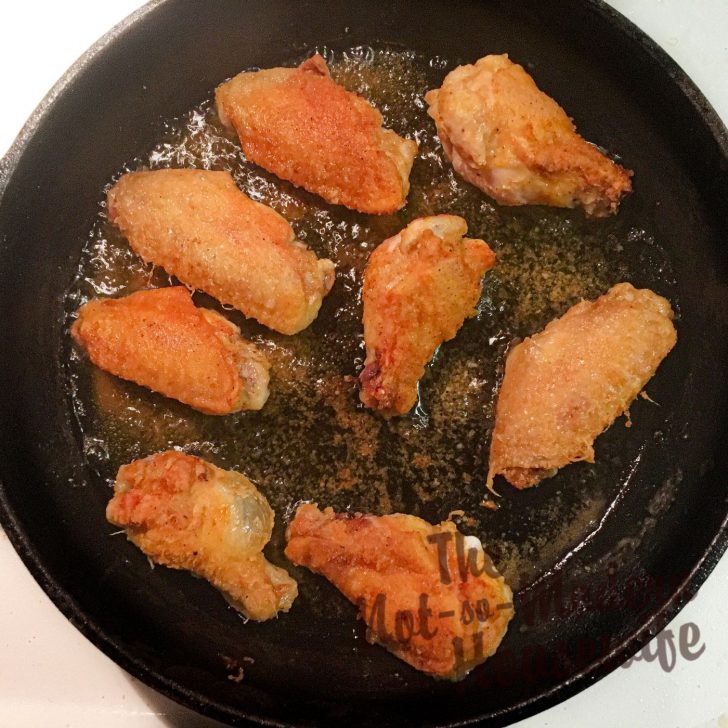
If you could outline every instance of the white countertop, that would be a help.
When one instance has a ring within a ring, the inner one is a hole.
[[[77,727],[142,728],[214,725],[164,698],[132,678],[101,653],[66,621],[25,569],[4,535],[0,530],[0,570],[3,586],[0,602],[0,728]],[[658,660],[636,662],[613,673],[565,703],[518,724],[519,728],[549,726],[674,728],[728,728],[728,630],[724,626],[728,612],[728,557],[724,557],[694,600],[678,615],[661,637],[663,647],[678,643],[681,629],[700,633],[692,652],[705,648],[697,659],[687,660],[679,654],[670,673],[661,668]],[[56,1],[25,0],[0,4],[0,96],[4,103],[0,119],[0,154],[4,153],[30,113],[60,75],[97,38],[141,4],[138,0],[76,0]],[[726,121],[728,114],[728,0],[611,0],[611,4],[645,30],[686,70]],[[651,643],[653,654],[659,638]]]

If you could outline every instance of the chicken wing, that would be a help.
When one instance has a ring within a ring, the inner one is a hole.
[[[93,363],[105,370],[182,402],[208,414],[226,414],[244,409],[261,410],[268,397],[269,365],[265,355],[253,344],[242,338],[238,328],[217,312],[195,307],[187,288],[178,286],[137,292],[120,299],[92,300],[80,308],[71,332],[76,342],[85,349]]]
[[[496,651],[514,614],[511,590],[496,571],[477,537],[463,537],[451,521],[434,526],[414,516],[399,514],[383,516],[335,514],[330,507],[321,512],[314,504],[300,506],[288,529],[286,554],[290,560],[326,577],[351,601],[359,606],[361,615],[368,627],[368,639],[381,644],[413,667],[437,677],[458,680]]]
[[[109,522],[125,529],[129,539],[154,561],[171,568],[188,570],[206,579],[222,592],[231,605],[253,620],[262,621],[276,616],[279,611],[288,611],[297,595],[297,584],[286,571],[268,562],[262,552],[272,533],[274,514],[263,495],[240,473],[220,469],[201,459],[175,451],[167,451],[121,466],[114,487],[114,496],[107,505],[106,515]]]
[[[273,210],[252,200],[239,190],[228,173],[183,169],[127,173],[108,192],[108,216],[128,238],[132,248],[146,261],[161,266],[188,286],[200,289],[269,327],[284,334],[293,334],[307,327],[315,318],[334,280],[334,264],[328,259],[319,259],[298,240],[288,222]]]
[[[596,437],[626,411],[677,341],[671,306],[667,300],[646,289],[638,290],[628,283],[619,283],[595,301],[583,301],[572,307],[560,318],[549,323],[544,330],[516,345],[508,355],[496,408],[496,419],[491,443],[488,486],[492,485],[494,475],[501,474],[518,489],[534,486],[567,464],[578,461],[594,462],[593,443]]]
[[[489,55],[471,65],[460,66],[447,75],[440,89],[430,91],[425,97],[443,147],[455,170],[467,180],[504,205],[544,204],[560,207],[582,207],[589,216],[601,217],[616,213],[622,196],[631,190],[631,172],[614,163],[595,147],[579,136],[572,121],[558,104],[538,88],[533,80],[521,66],[511,62],[506,55]]]
[[[454,337],[466,318],[473,315],[481,293],[481,278],[495,263],[495,255],[483,240],[464,238],[468,226],[462,218],[448,214],[414,220],[402,232],[380,244],[370,256],[364,276],[363,297],[363,326],[367,354],[360,380],[362,386],[360,396],[362,403],[388,416],[406,413],[416,403],[418,382],[439,344]]]
[[[409,189],[409,175],[418,145],[383,127],[382,115],[364,99],[336,84],[331,78],[325,61],[318,53],[296,68],[277,68],[240,74],[218,87],[216,97],[218,113],[225,124],[235,128],[246,156],[252,161],[280,177],[321,196],[328,202],[343,205],[361,212],[377,214],[392,213],[404,205]]]

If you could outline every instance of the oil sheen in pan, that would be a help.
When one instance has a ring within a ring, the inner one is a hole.
[[[402,510],[438,522],[457,509],[462,530],[480,537],[513,587],[523,589],[559,564],[600,526],[625,484],[643,445],[620,421],[597,442],[597,463],[572,465],[535,490],[520,493],[502,483],[498,510],[484,508],[488,447],[498,383],[509,342],[538,330],[581,298],[594,298],[622,279],[658,291],[678,307],[669,259],[647,231],[625,227],[618,217],[594,221],[577,211],[500,207],[455,175],[443,154],[423,99],[454,64],[399,49],[359,47],[335,54],[322,48],[336,80],[372,101],[383,114],[386,126],[419,142],[407,206],[394,216],[367,216],[335,206],[275,178],[243,159],[236,137],[222,127],[210,100],[168,124],[157,144],[125,169],[183,167],[229,170],[245,193],[282,213],[312,250],[335,261],[338,279],[313,326],[291,338],[274,333],[228,309],[224,313],[267,352],[272,364],[271,396],[263,411],[212,418],[95,369],[67,343],[69,385],[90,466],[109,482],[121,464],[165,448],[178,447],[244,473],[257,484],[277,512],[276,532],[268,551],[272,560],[281,564],[285,522],[300,499],[378,515]],[[419,402],[413,414],[387,422],[358,404],[356,377],[364,361],[360,292],[365,261],[375,246],[416,217],[438,213],[455,213],[467,219],[470,236],[483,238],[497,251],[497,267],[487,275],[477,317],[467,321],[455,340],[442,345],[421,383]],[[67,296],[68,318],[89,297],[122,295],[141,288],[171,283],[165,272],[144,267],[106,218],[102,207],[79,263],[78,274]],[[301,595],[315,608],[316,578],[301,572]],[[651,403],[640,399],[633,407],[633,417],[650,420]],[[196,304],[218,308],[216,301],[197,293]]]

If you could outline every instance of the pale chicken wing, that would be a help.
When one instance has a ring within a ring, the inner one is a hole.
[[[260,410],[268,398],[269,365],[265,356],[255,345],[241,337],[238,327],[215,311],[195,307],[187,288],[178,286],[137,292],[119,299],[92,300],[80,308],[71,330],[73,338],[86,352],[95,365],[120,377],[137,383],[208,414],[222,415],[245,409]]]
[[[361,402],[387,416],[404,414],[412,408],[417,398],[417,386],[426,366],[441,343],[454,337],[466,318],[474,315],[481,292],[481,278],[495,263],[495,255],[483,240],[464,238],[468,226],[462,218],[448,214],[416,219],[397,235],[381,243],[370,256],[364,276],[363,297],[363,318],[366,359],[361,376]]]
[[[492,485],[494,475],[502,474],[516,488],[530,487],[555,474],[559,468],[576,461],[594,462],[593,440],[623,413],[642,390],[677,341],[670,302],[647,289],[638,290],[628,283],[619,283],[595,301],[582,301],[571,308],[560,318],[549,323],[544,330],[516,345],[508,355],[496,407],[496,416],[490,451],[488,486]]]
[[[589,216],[601,217],[616,213],[622,196],[631,190],[631,172],[615,163],[577,133],[573,122],[555,101],[539,90],[531,76],[519,65],[512,63],[506,55],[489,55],[471,65],[459,66],[447,75],[440,89],[430,91],[425,97],[443,147],[455,170],[467,180],[504,205],[541,204],[569,208],[581,206]]]
[[[268,327],[285,334],[293,334],[305,328],[315,319],[324,297],[333,285],[334,265],[330,260],[320,259],[297,239],[289,223],[274,210],[252,200],[239,190],[229,173],[186,169],[169,169],[124,174],[108,193],[109,219],[119,227],[136,253],[146,261],[162,267],[188,286],[202,290]]]
[[[335,83],[323,58],[318,53],[296,68],[278,68],[241,73],[217,88],[216,95],[217,109],[224,123],[235,128],[247,158],[276,175],[323,197],[327,202],[344,205],[361,212],[377,214],[392,213],[404,205],[409,189],[409,175],[418,145],[383,127],[382,115],[365,100]]]
[[[514,613],[511,590],[495,569],[477,538],[460,534],[453,523],[447,522],[434,526],[414,516],[402,514],[383,516],[335,514],[330,507],[321,512],[315,505],[305,504],[299,508],[288,529],[286,554],[291,561],[326,577],[352,602],[358,605],[368,628],[368,639],[378,643],[415,668],[440,678],[458,680],[497,651]]]
[[[261,621],[275,617],[279,611],[288,611],[297,595],[297,584],[286,571],[268,562],[262,552],[272,533],[274,514],[267,501],[248,479],[239,473],[220,469],[201,459],[175,451],[166,451],[120,467],[114,486],[114,496],[107,506],[106,515],[110,522],[126,530],[128,538],[155,562],[172,568],[188,570],[206,579],[224,594],[229,603],[250,619]]]

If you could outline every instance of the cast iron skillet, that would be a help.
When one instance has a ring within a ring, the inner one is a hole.
[[[597,1],[428,1],[419,3],[280,0],[189,2],[170,0],[149,5],[125,21],[83,56],[39,107],[0,166],[0,353],[1,521],[11,540],[38,582],[75,626],[124,668],[158,690],[203,713],[241,725],[251,720],[280,724],[456,725],[481,719],[500,726],[562,701],[614,669],[675,615],[708,575],[728,542],[726,379],[728,328],[728,137],[718,118],[684,73],[658,48],[614,11]],[[60,358],[64,296],[97,209],[99,191],[114,172],[157,139],[161,119],[181,114],[206,97],[219,81],[248,66],[273,66],[318,44],[346,47],[375,40],[471,61],[487,52],[507,52],[536,64],[538,79],[579,121],[584,136],[604,125],[619,135],[621,152],[635,170],[636,190],[619,213],[636,223],[643,219],[673,260],[680,304],[679,345],[659,373],[659,394],[671,414],[657,442],[645,447],[635,461],[630,486],[599,533],[572,559],[569,573],[557,571],[517,598],[518,615],[500,652],[460,685],[437,682],[408,670],[380,649],[361,647],[361,663],[351,658],[351,624],[304,624],[295,611],[268,627],[241,624],[229,609],[228,623],[207,619],[220,598],[204,585],[171,573],[151,581],[140,565],[128,563],[124,539],[110,539],[103,518],[108,486],[94,481],[85,463],[68,404]],[[255,659],[240,684],[227,679],[230,665],[222,656],[234,660]]]

